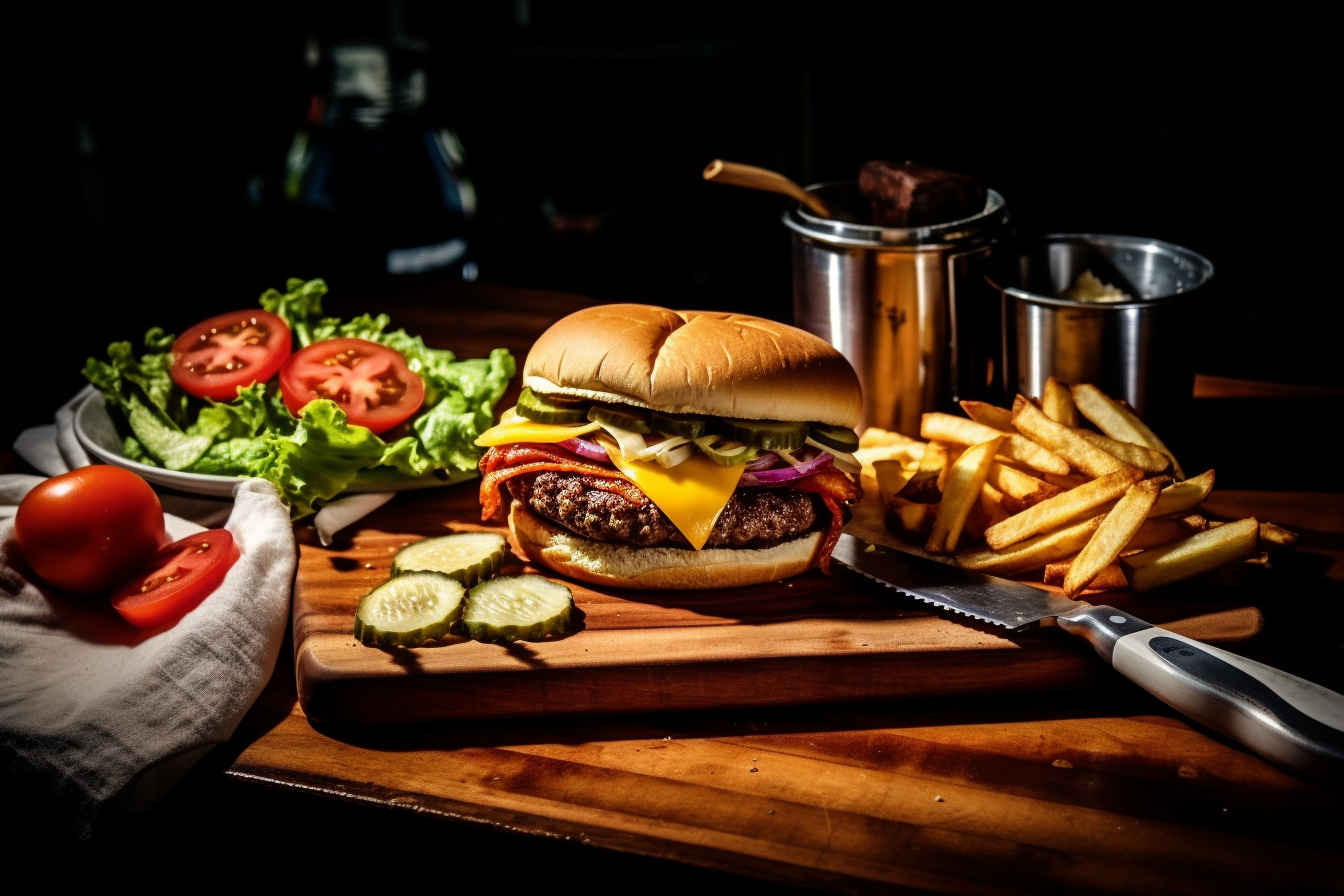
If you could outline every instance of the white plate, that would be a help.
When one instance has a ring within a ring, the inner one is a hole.
[[[140,463],[125,457],[122,452],[122,439],[106,409],[103,395],[94,391],[74,412],[73,429],[78,442],[94,458],[102,462],[122,467],[136,473],[151,483],[183,492],[212,496],[232,497],[234,487],[242,477],[211,475],[169,470]],[[347,492],[391,492],[434,487],[451,484],[448,480],[428,478],[388,483],[354,483]],[[472,477],[463,476],[453,482]]]

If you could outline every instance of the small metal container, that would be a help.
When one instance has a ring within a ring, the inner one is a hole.
[[[854,182],[833,182],[806,187],[831,209],[834,217],[822,218],[800,204],[786,211],[783,221],[792,232],[793,324],[830,342],[852,363],[864,388],[864,417],[859,428],[878,427],[917,436],[923,412],[953,409],[960,398],[983,398],[995,384],[995,361],[1001,346],[999,295],[985,283],[984,265],[995,242],[1009,235],[1012,220],[1003,197],[990,189],[983,212],[962,220],[919,228],[887,228],[861,222],[867,206]]]
[[[986,279],[1002,295],[1004,318],[1004,402],[1010,402],[1016,394],[1039,398],[1050,375],[1071,384],[1090,383],[1131,405],[1139,416],[1152,425],[1177,425],[1192,398],[1199,334],[1195,320],[1215,271],[1210,261],[1192,250],[1158,240],[1138,237],[1089,234],[1052,234],[1000,246]],[[1113,302],[1080,301],[1062,297],[1086,272],[1126,293],[1130,299]]]

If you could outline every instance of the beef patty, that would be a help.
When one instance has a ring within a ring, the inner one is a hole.
[[[573,532],[596,541],[622,543],[646,547],[655,545],[689,547],[689,542],[664,515],[632,482],[597,476],[545,471],[532,476],[520,476],[509,480],[507,486],[512,496],[534,513]],[[721,512],[706,543],[705,547],[759,548],[772,546],[810,531],[827,518],[824,506],[811,494],[783,487],[739,488]]]

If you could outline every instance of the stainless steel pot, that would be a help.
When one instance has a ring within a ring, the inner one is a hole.
[[[1210,261],[1194,251],[1163,241],[1139,237],[1089,234],[1054,234],[1001,245],[986,279],[1002,294],[1005,318],[1004,347],[1007,401],[1017,394],[1039,398],[1050,375],[1072,384],[1091,383],[1115,398],[1125,400],[1145,422],[1156,427],[1179,427],[1192,399],[1196,363],[1197,315],[1207,296],[1214,269]],[[1132,297],[1125,301],[1100,303],[1061,298],[1086,271]]]
[[[794,324],[830,342],[845,355],[858,373],[865,393],[863,428],[873,426],[917,436],[923,412],[953,409],[961,398],[999,398],[996,381],[1002,335],[999,296],[984,280],[984,265],[995,242],[1010,235],[1011,217],[1003,197],[990,189],[984,211],[970,218],[929,227],[886,228],[860,222],[861,210],[867,208],[853,182],[832,182],[807,187],[836,215],[825,219],[799,204],[786,212],[783,221],[792,232]]]

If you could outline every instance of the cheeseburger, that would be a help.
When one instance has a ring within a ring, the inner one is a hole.
[[[542,335],[525,359],[521,397],[476,443],[487,449],[480,462],[482,517],[487,521],[507,520],[518,547],[535,562],[574,579],[619,587],[673,589],[733,587],[777,580],[815,568],[828,571],[830,555],[859,492],[859,464],[854,456],[863,396],[856,374],[845,358],[826,341],[793,327],[749,315],[674,310],[638,304],[609,304],[581,310],[558,321]]]

